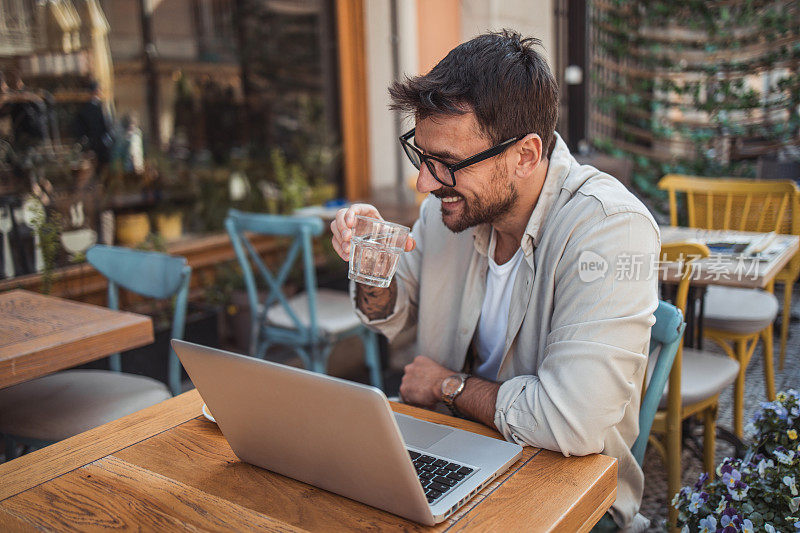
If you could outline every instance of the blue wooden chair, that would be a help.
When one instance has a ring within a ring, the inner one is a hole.
[[[656,321],[651,330],[651,337],[649,349],[650,357],[658,357],[651,373],[650,378],[640,406],[639,419],[639,435],[633,445],[631,450],[638,464],[642,465],[651,429],[679,347],[681,343],[685,326],[682,312],[674,306],[661,300],[654,314]],[[610,515],[606,514],[591,531],[598,533],[618,530]]]
[[[110,356],[110,370],[70,370],[57,373],[0,390],[0,433],[6,438],[6,460],[14,458],[18,444],[38,448],[74,435],[162,401],[180,392],[180,366],[178,358],[170,347],[168,374],[169,390],[162,382],[143,376],[122,373],[120,353]],[[108,278],[108,306],[113,309],[119,309],[118,286],[155,300],[175,298],[172,331],[172,338],[183,338],[191,269],[184,258],[158,253],[99,245],[91,248],[86,255],[88,262]]]
[[[681,343],[685,326],[682,312],[670,303],[660,301],[655,313],[656,322],[651,329],[651,337],[649,351],[651,357],[657,353],[658,357],[652,372],[640,406],[639,421],[639,435],[631,450],[639,465],[642,465],[644,456],[652,425],[665,389],[678,349]]]
[[[376,334],[365,327],[354,312],[349,295],[345,292],[317,288],[312,243],[312,237],[320,235],[325,227],[319,217],[300,217],[247,213],[230,209],[225,223],[244,276],[252,318],[251,325],[250,356],[263,358],[271,345],[286,345],[298,354],[307,368],[325,374],[329,353],[336,342],[350,336],[359,336],[364,346],[366,364],[369,370],[372,385],[382,389],[382,375]],[[267,267],[249,240],[247,233],[288,237],[293,239],[283,264],[274,272]],[[304,291],[288,298],[284,292],[284,284],[301,254]],[[268,289],[266,298],[260,302],[252,263]]]
[[[88,262],[108,279],[108,308],[119,309],[118,286],[140,295],[159,300],[175,298],[172,321],[171,338],[183,339],[191,274],[191,269],[185,258],[161,253],[135,250],[126,248],[97,245],[91,248],[86,255]],[[173,396],[181,393],[181,365],[171,346],[168,361],[168,385]],[[121,354],[115,354],[110,357],[110,368],[114,371],[121,371]]]

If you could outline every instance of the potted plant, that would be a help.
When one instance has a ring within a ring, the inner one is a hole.
[[[307,175],[299,164],[289,162],[284,154],[281,150],[276,148],[271,151],[271,166],[274,180],[281,194],[281,206],[283,213],[290,214],[299,208],[305,205],[307,196],[309,191],[309,187]]]
[[[41,292],[44,294],[49,294],[52,288],[58,255],[61,248],[60,242],[60,238],[62,227],[62,221],[59,213],[52,211],[49,213],[43,208],[33,222],[34,230],[36,233],[43,259],[42,282]]]
[[[155,216],[155,224],[158,234],[167,242],[171,242],[180,239],[183,234],[183,212],[175,208],[164,208],[156,211]]]
[[[141,212],[122,213],[116,216],[116,239],[118,244],[123,246],[136,247],[146,240],[150,232],[150,222],[147,213]]]
[[[702,474],[693,486],[685,486],[673,497],[672,504],[678,511],[678,525],[685,531],[721,532],[725,533],[762,531],[787,533],[800,530],[800,394],[796,389],[778,393],[775,402],[764,402],[746,428],[753,438],[743,459],[725,458],[717,468],[715,480],[710,480],[707,473]]]

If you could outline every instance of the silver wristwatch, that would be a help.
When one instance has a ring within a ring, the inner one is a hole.
[[[455,400],[463,391],[465,387],[467,379],[472,376],[468,374],[463,373],[459,373],[447,377],[443,381],[441,387],[441,399],[450,410],[454,416],[461,416],[455,405]]]

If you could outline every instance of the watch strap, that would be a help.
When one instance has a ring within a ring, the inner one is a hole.
[[[460,417],[461,415],[456,406],[455,401],[465,388],[466,382],[471,376],[470,374],[462,373],[452,375],[447,378],[457,377],[461,379],[461,382],[456,390],[450,394],[443,394],[442,400],[454,416]]]

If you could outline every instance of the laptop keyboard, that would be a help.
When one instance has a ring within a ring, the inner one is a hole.
[[[424,489],[429,503],[433,503],[440,498],[448,493],[461,481],[473,472],[472,468],[463,465],[416,452],[412,450],[407,450],[415,467],[420,481]]]

